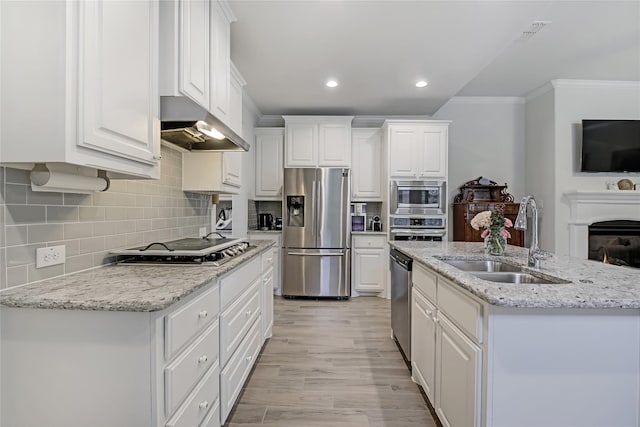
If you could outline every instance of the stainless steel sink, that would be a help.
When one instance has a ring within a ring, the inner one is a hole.
[[[484,280],[495,282],[514,284],[551,284],[564,283],[561,281],[556,281],[538,277],[533,275],[521,272],[472,272],[473,275]]]
[[[498,261],[488,260],[442,260],[446,263],[463,271],[476,272],[521,272],[521,267],[516,266]]]

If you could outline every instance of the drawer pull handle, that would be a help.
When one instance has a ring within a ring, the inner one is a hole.
[[[201,318],[206,318],[208,316],[208,312],[205,310],[201,310],[203,311],[200,311],[198,315],[200,319]]]
[[[424,310],[426,315],[430,317],[431,317],[431,316],[433,312],[430,310]]]
[[[251,315],[252,311],[251,310],[247,310],[249,311],[245,311],[247,312],[245,313],[247,317]]]
[[[205,355],[203,355],[199,357],[198,362],[199,363],[206,363],[208,361],[208,357]]]
[[[249,362],[252,360],[252,356],[250,355],[246,357],[246,361]]]
[[[207,401],[203,401],[199,404],[199,408],[202,409],[207,409],[209,406],[209,402]]]
[[[273,261],[273,258],[267,258],[267,262],[270,263]]]

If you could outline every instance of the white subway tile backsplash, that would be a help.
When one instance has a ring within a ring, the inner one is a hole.
[[[21,265],[16,267],[9,267],[5,270],[7,270],[7,287],[17,286],[28,283],[28,265]]]
[[[28,226],[26,225],[21,225],[17,226],[6,226],[5,230],[6,232],[5,236],[6,242],[6,246],[11,246],[24,245],[28,243],[28,232],[27,234]]]
[[[46,212],[46,216],[47,222],[77,222],[79,219],[79,207],[75,206],[47,206]]]
[[[22,205],[17,205],[5,204],[6,210],[5,222],[7,225],[37,223],[44,223],[46,220],[46,206]]]
[[[19,184],[5,184],[4,197],[5,203],[10,204],[19,204],[23,205],[27,203],[27,185]]]
[[[105,207],[99,207],[79,206],[79,221],[101,221],[105,220]]]
[[[210,203],[210,196],[181,192],[181,153],[162,147],[161,180],[113,180],[110,188],[107,192],[84,195],[65,193],[53,193],[33,192],[30,187],[29,171],[0,167],[0,205],[6,200],[6,206],[0,208],[0,288],[23,284],[114,262],[116,258],[110,255],[109,250],[118,248],[138,246],[156,240],[165,240],[198,235],[199,227],[204,226],[208,229],[210,222],[207,209]],[[66,245],[66,264],[39,269],[35,269],[35,257],[36,247]]]
[[[38,243],[47,242],[55,240],[62,240],[64,237],[64,231],[63,224],[35,224],[31,225],[28,225],[28,243]]]

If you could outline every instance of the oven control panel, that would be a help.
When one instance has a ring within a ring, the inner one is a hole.
[[[391,227],[431,228],[438,228],[438,229],[446,227],[446,218],[442,216],[426,217],[397,216],[391,216]]]

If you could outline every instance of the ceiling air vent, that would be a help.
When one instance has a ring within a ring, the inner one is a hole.
[[[529,27],[524,31],[521,34],[517,40],[523,41],[527,41],[549,24],[551,24],[551,21],[533,21]]]

